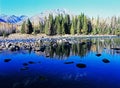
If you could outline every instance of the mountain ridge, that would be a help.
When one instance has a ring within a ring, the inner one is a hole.
[[[7,15],[3,15],[5,14],[0,15],[0,22],[8,23],[15,24],[22,24],[23,22],[24,21],[28,19],[29,18],[33,23],[37,24],[39,22],[43,22],[46,16],[47,18],[49,15],[50,14],[54,15],[52,16],[54,17],[61,14],[64,15],[70,14],[68,15],[72,16],[73,15],[69,10],[63,9],[55,9],[53,10],[47,10],[40,13],[31,17],[29,17],[25,15],[18,16],[14,15],[9,16]]]

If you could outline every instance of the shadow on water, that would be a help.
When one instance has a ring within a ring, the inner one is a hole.
[[[15,47],[11,45],[13,44],[12,43],[8,45],[10,49],[3,47],[4,43],[0,42],[2,48],[0,50],[0,88],[120,88],[120,75],[119,77],[120,71],[120,40],[119,38],[85,38],[83,39],[79,38],[75,38],[73,39],[65,39],[64,38],[62,42],[52,41],[48,42],[44,41],[39,43],[34,40],[30,41],[24,41],[19,41],[22,46],[18,48],[19,47],[15,48],[20,44],[15,42],[18,40],[12,42],[16,43]]]

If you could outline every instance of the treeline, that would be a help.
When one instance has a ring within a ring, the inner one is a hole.
[[[46,17],[45,16],[45,21],[43,22],[39,22],[39,25],[36,26],[32,25],[32,24],[29,19],[23,23],[21,29],[21,33],[25,33],[29,34],[33,33],[36,34],[41,33],[45,33],[47,35],[59,35],[70,34],[74,35],[75,34],[90,34],[92,31],[92,25],[90,19],[86,19],[88,18],[83,14],[79,15],[80,16],[71,17],[68,15],[63,16],[62,14],[55,17],[52,17],[54,16],[50,14],[48,18]]]
[[[4,23],[6,24],[0,23],[0,35],[7,35],[13,33],[19,32],[23,34],[38,34],[55,35],[63,35],[67,34],[76,35],[74,34],[83,35],[102,35],[106,34],[111,35],[120,35],[120,17],[115,17],[115,16],[110,18],[106,18],[104,19],[99,17],[95,18],[90,18],[85,15],[82,12],[81,14],[77,16],[65,15],[61,15],[63,14],[54,17],[52,14],[49,14],[49,16],[44,18],[44,21],[39,21],[38,24],[34,24],[34,22],[30,21],[30,19],[27,20],[22,23],[22,25],[18,26],[11,24]]]
[[[77,34],[81,35],[82,34],[86,35],[90,34],[95,35],[99,34],[102,35],[107,34],[116,35],[120,35],[120,17],[115,17],[104,19],[97,17],[99,18],[91,18],[91,19],[86,16],[82,13],[81,15],[77,16],[73,16],[67,15],[63,16],[62,14],[57,16],[53,17],[54,16],[50,14],[49,17],[45,17],[45,18],[44,22],[39,22],[39,23],[36,27],[32,22],[31,23],[29,19],[22,24],[21,33],[23,33],[32,34],[30,33],[37,34],[42,33],[48,35],[60,35],[69,34],[73,35]]]
[[[0,23],[0,36],[4,36],[4,37],[8,35],[16,32],[16,26],[12,24],[6,23]]]

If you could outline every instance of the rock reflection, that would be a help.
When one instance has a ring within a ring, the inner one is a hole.
[[[46,57],[47,58],[54,58],[59,59],[59,60],[68,58],[70,56],[80,56],[81,58],[86,56],[89,52],[93,52],[99,57],[103,51],[109,54],[113,54],[112,55],[116,54],[120,54],[120,39],[118,38],[87,38],[81,39],[83,38],[72,38],[74,39],[67,38],[63,39],[65,38],[61,39],[46,39],[40,40],[40,39],[38,40],[27,42],[28,41],[24,42],[26,41],[21,42],[17,41],[13,43],[14,42],[0,42],[0,48],[1,54],[4,50],[8,50],[9,52],[7,53],[13,53],[18,52],[18,53],[22,52],[26,54],[27,53],[31,54],[32,53],[34,52],[35,53],[38,55],[42,55]],[[12,51],[10,50],[11,46],[13,50]]]

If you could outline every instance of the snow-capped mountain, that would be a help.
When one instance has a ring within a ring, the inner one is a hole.
[[[4,20],[0,18],[0,22],[2,22],[6,23],[6,21],[4,21]]]
[[[20,16],[11,15],[13,16],[4,15],[0,15],[0,22],[3,22],[15,24],[28,18],[28,17],[23,15],[19,17]]]
[[[37,15],[41,16],[45,16],[48,17],[50,13],[51,14],[54,16],[52,17],[54,17],[60,14],[64,15],[69,14],[70,16],[71,12],[65,9],[54,9],[56,10],[51,10],[45,11]]]
[[[48,19],[49,14],[52,14],[54,18],[56,16],[57,16],[61,14],[64,16],[68,14],[69,14],[72,18],[73,14],[71,14],[71,12],[65,9],[56,9],[54,10],[50,10],[42,12],[39,14],[35,15],[30,18],[31,22],[37,25],[39,22],[44,22],[46,16]],[[0,15],[0,22],[8,23],[17,24],[22,24],[24,20],[25,21],[27,18],[28,20],[28,17],[24,15],[20,16],[16,16],[14,15],[10,16],[6,15]]]
[[[71,18],[73,15],[71,12],[65,9],[56,9],[54,10],[50,10],[42,12],[41,13],[31,17],[30,19],[33,23],[37,25],[39,22],[44,22],[45,17],[47,17],[48,19],[49,14],[53,15],[53,17],[57,16],[61,14],[64,16],[68,14],[69,14]]]

